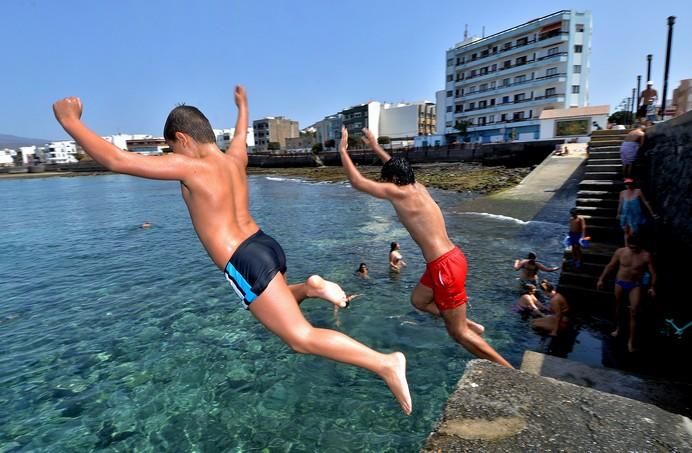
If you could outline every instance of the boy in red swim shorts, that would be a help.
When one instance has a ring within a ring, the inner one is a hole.
[[[382,149],[374,135],[367,129],[363,129],[363,138],[384,164],[381,171],[382,182],[377,182],[364,177],[353,164],[348,153],[348,131],[343,127],[339,150],[342,163],[353,188],[391,202],[402,222],[420,248],[427,263],[426,270],[411,296],[411,302],[417,309],[442,317],[450,336],[470,352],[478,357],[490,360],[507,367],[513,367],[480,336],[484,332],[484,327],[466,318],[467,298],[465,287],[467,268],[466,258],[460,249],[452,243],[448,236],[443,216],[439,207],[422,184],[416,182],[414,173],[406,159],[391,156]]]

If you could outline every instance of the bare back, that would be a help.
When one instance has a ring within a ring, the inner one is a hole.
[[[398,195],[389,198],[397,213],[399,218],[421,250],[426,261],[430,262],[452,249],[454,245],[450,240],[447,234],[444,218],[440,208],[423,185],[418,183],[398,187]]]
[[[633,142],[639,142],[639,143],[643,142],[643,137],[645,136],[645,132],[643,131],[639,128],[638,128],[629,132],[625,137],[624,141]]]
[[[239,244],[248,237],[256,232],[259,228],[250,215],[247,179],[244,161],[233,155],[223,153],[214,145],[209,145],[209,152],[198,159],[200,169],[181,183],[182,196],[187,206],[195,231],[211,258],[218,267],[223,269]]]

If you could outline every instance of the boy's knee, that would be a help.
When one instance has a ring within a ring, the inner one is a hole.
[[[287,344],[294,352],[302,354],[310,354],[312,349],[311,346],[309,330],[306,330],[299,332],[294,333],[291,337],[286,339]]]

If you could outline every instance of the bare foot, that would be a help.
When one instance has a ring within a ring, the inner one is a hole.
[[[611,336],[615,338],[619,336],[619,329],[615,329],[612,333],[611,331]]]
[[[347,306],[351,299],[347,296],[341,287],[336,283],[328,281],[317,275],[311,275],[306,281],[306,285],[308,289],[307,293],[307,297],[311,297],[320,298],[333,304],[338,307],[343,308]]]
[[[482,325],[473,321],[467,319],[467,324],[468,328],[472,330],[474,332],[479,335],[481,335],[485,332],[485,327]]]
[[[631,353],[633,353],[637,351],[637,350],[634,346],[632,340],[631,340],[629,341],[628,342],[628,351]]]
[[[410,415],[412,411],[412,403],[406,376],[406,359],[404,355],[398,351],[387,356],[392,361],[385,372],[381,375],[398,401],[403,411],[406,415]]]

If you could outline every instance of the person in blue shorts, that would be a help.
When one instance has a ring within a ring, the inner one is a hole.
[[[572,255],[574,259],[574,263],[575,267],[579,268],[581,267],[582,257],[581,242],[582,238],[586,237],[586,223],[584,218],[578,214],[577,208],[572,208],[570,211],[568,242],[572,249]]]

